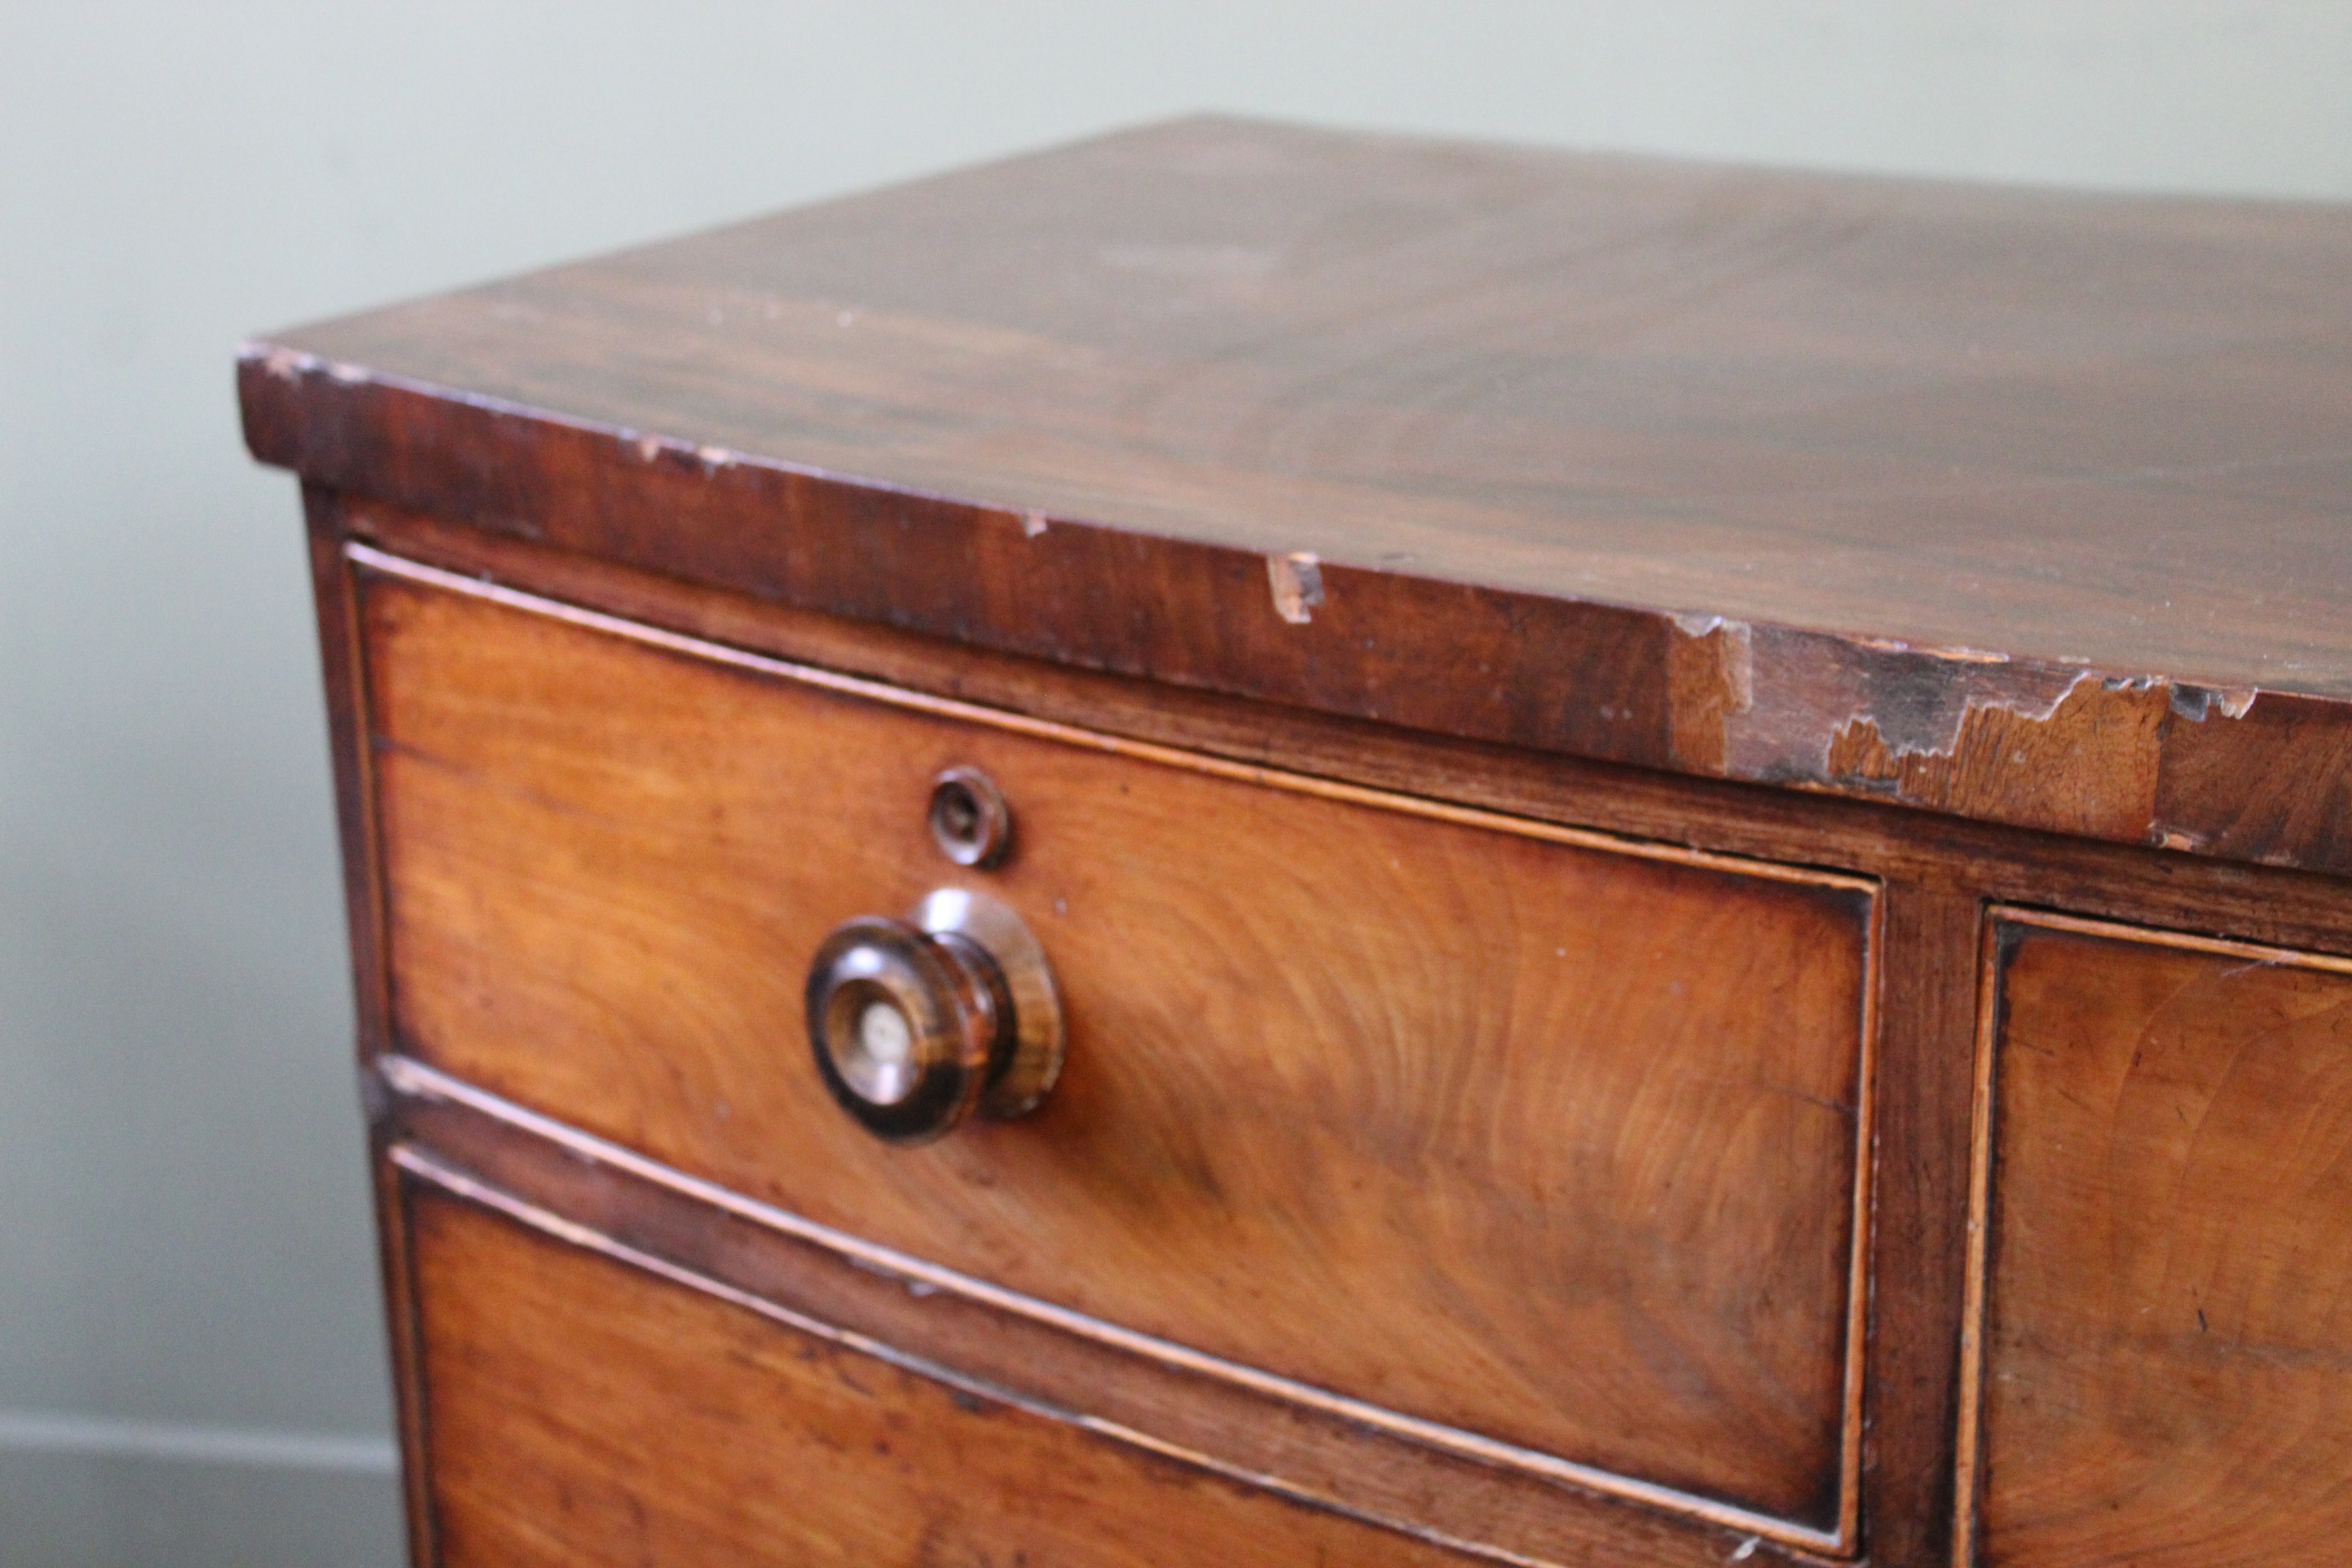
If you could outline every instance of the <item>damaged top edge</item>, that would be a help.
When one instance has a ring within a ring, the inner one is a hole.
[[[2336,698],[1969,646],[1477,585],[1376,549],[1358,566],[1302,548],[1251,552],[1076,519],[1026,502],[944,496],[666,433],[588,420],[259,340],[240,346],[254,451],[331,489],[771,597],[1048,659],[1534,750],[1895,804],[2012,826],[2285,866],[2352,873],[2352,809],[2338,758],[2352,754],[2352,704]],[[593,512],[554,517],[582,493],[608,516],[643,519],[615,533]],[[1245,562],[1258,586],[1236,598],[1229,574]]]
[[[2157,674],[2108,674],[2076,662],[2019,658],[1976,650],[1916,647],[1904,642],[1750,624],[1720,617],[1677,615],[1674,624],[1681,637],[1718,642],[1726,762],[1736,776],[1833,782],[1839,736],[1867,729],[1890,758],[1953,758],[1979,715],[1997,714],[2010,726],[2045,726],[2075,700],[2110,696],[2133,708],[2146,707],[2145,697],[2161,696],[2168,714],[2193,722],[2245,717],[2261,693],[2258,689],[2214,688]]]
[[[2200,684],[2163,674],[2104,672],[2078,661],[2011,658],[1685,614],[1674,616],[1676,674],[1674,748],[1678,766],[1724,777],[1853,795],[2022,826],[2314,869],[2352,869],[2352,827],[2333,771],[2352,740],[2345,704],[2254,688]],[[2274,772],[2294,752],[2323,752],[2321,770],[2306,781]]]

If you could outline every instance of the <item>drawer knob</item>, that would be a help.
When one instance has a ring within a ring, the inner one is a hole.
[[[833,929],[812,960],[805,994],[807,1027],[818,1072],[836,1102],[868,1131],[891,1142],[919,1143],[941,1136],[972,1115],[1001,1121],[1024,1115],[1041,1102],[1060,1072],[1065,1032],[1057,991],[1044,950],[1015,912],[985,895],[955,889],[929,893],[905,919],[861,915]]]

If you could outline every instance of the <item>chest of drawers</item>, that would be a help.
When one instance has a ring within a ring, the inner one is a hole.
[[[1166,125],[274,337],[239,362],[249,445],[303,478],[330,701],[414,1548],[418,1563],[1872,1563],[2205,1568],[2338,1562],[2352,1492],[2352,216],[2332,209],[2075,196],[1728,170],[1195,121]]]

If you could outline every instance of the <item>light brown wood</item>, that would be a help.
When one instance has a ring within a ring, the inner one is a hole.
[[[1962,1450],[1976,1539],[1957,1559],[1994,1568],[2333,1568],[2352,1539],[2352,961],[2011,910],[1994,925],[1979,1103],[1980,1239],[1972,1295],[1982,1317],[1972,1336],[1966,1392],[1973,1419]]]
[[[1856,1247],[1872,897],[1854,880],[1628,845],[1301,780],[1286,787],[858,700],[436,587],[377,577],[363,591],[390,902],[396,1033],[405,1049],[464,1079],[793,1212],[1122,1327],[1562,1460],[1717,1499],[1829,1541],[1850,1530]],[[804,1058],[799,968],[829,925],[958,882],[988,886],[1040,931],[1063,978],[1071,1022],[1070,1067],[1039,1114],[911,1151],[877,1145],[824,1099]],[[938,855],[922,820],[930,776],[956,762],[985,767],[1013,804],[1013,856],[977,884]]]
[[[1122,1447],[965,1386],[941,1384],[732,1301],[631,1268],[412,1184],[406,1202],[419,1315],[426,1335],[420,1371],[430,1401],[435,1510],[445,1568],[672,1564],[840,1564],[846,1568],[980,1563],[1134,1568],[1184,1563],[1364,1564],[1366,1568],[1436,1568],[1476,1560]]]
[[[1695,1524],[1686,1512],[1584,1490],[1550,1478],[1418,1441],[1388,1426],[1059,1326],[940,1279],[940,1271],[835,1235],[515,1107],[406,1058],[386,1058],[385,1074],[394,1101],[390,1167],[695,1288],[737,1296],[870,1352],[1031,1407],[1094,1434],[1412,1534],[1510,1563],[1715,1568],[1744,1549],[1743,1563],[1822,1564],[1834,1561],[1733,1523]]]
[[[2302,874],[2027,836],[1898,810],[1524,755],[1008,658],[725,595],[373,504],[346,504],[341,515],[363,537],[461,574],[600,605],[648,624],[979,701],[1255,763],[1273,760],[1408,791],[1436,792],[1519,814],[1664,837],[1716,849],[1881,871],[1891,879],[1882,957],[1886,1024],[1878,1112],[1868,1439],[1861,1493],[1869,1556],[1877,1563],[1948,1563],[1957,1372],[1970,1053],[1977,1014],[1977,914],[1984,899],[2058,902],[2148,925],[2200,924],[2311,949],[2352,944],[2352,921],[2342,884]],[[1624,1552],[1630,1562],[1663,1561],[1654,1542]]]

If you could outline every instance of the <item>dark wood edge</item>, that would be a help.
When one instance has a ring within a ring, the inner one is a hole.
[[[313,483],[778,605],[943,637],[980,648],[1560,755],[1880,799],[1979,820],[2314,870],[2352,871],[2352,798],[2330,778],[2352,752],[2352,702],[2328,696],[2192,686],[2179,672],[2101,670],[2062,661],[1920,647],[1851,634],[1564,599],[1156,536],[898,489],[649,432],[599,426],[254,342],[241,351],[238,383],[249,449]]]
[[[1847,1246],[1849,1258],[1843,1345],[1843,1381],[1835,1539],[1839,1552],[1851,1555],[1859,1550],[1864,1506],[1862,1488],[1871,1398],[1869,1381],[1871,1284],[1878,1267],[1873,1222],[1876,1188],[1876,1150],[1882,1108],[1880,1084],[1885,1056],[1886,900],[1884,886],[1873,885],[1864,916],[1859,1012],[1857,1021],[1856,1102]]]
[[[437,1514],[432,1489],[428,1406],[423,1385],[424,1337],[416,1293],[404,1186],[392,1155],[392,1142],[383,1124],[371,1129],[372,1184],[376,1217],[401,1459],[401,1482],[408,1561],[413,1568],[436,1568],[442,1558]]]
[[[1093,672],[715,591],[557,548],[505,539],[381,503],[352,500],[342,510],[352,538],[412,561],[714,643],[1114,735],[1556,824],[1955,893],[2316,951],[2352,953],[2352,888],[2331,877],[2000,827],[1888,805],[1541,753]]]
[[[1416,1445],[1395,1435],[1151,1359],[835,1251],[761,1217],[764,1207],[730,1195],[715,1204],[701,1184],[395,1057],[385,1060],[399,1134],[392,1157],[404,1181],[426,1181],[551,1234],[711,1292],[990,1401],[1006,1403],[1291,1499],[1493,1561],[1526,1565],[1654,1563],[1699,1568],[1729,1560],[1829,1565],[1839,1561],[1747,1529],[1694,1519]]]
[[[1870,1323],[1865,1394],[1863,1547],[1872,1563],[1924,1567],[1943,1562],[1950,1552],[1963,1280],[1967,1261],[1969,1132],[1977,1004],[1977,952],[1982,903],[1970,894],[1893,883],[1883,895],[1883,1016],[1873,1186]]]
[[[1989,1300],[1989,1264],[1992,1245],[1991,1191],[1995,1180],[1998,1048],[2002,1025],[2002,989],[2005,974],[2003,910],[1989,909],[1979,938],[1977,1023],[1972,1044],[1966,1265],[1962,1298],[1960,1378],[1955,1453],[1955,1513],[1949,1560],[1953,1568],[1971,1568],[1977,1560],[1981,1511],[1983,1336]]]
[[[2164,947],[2247,960],[2250,963],[2265,967],[2297,967],[2340,974],[2352,974],[2352,957],[2203,934],[2085,917],[2067,911],[2016,906],[2000,906],[1991,914],[2003,929],[2032,928],[2144,946]]]
[[[415,1568],[433,1568],[439,1560],[438,1535],[427,1481],[425,1413],[418,1375],[416,1309],[400,1189],[387,1161],[387,1107],[371,1065],[389,1048],[391,1011],[367,721],[365,669],[341,505],[332,493],[306,485],[303,496],[328,720],[354,994],[360,1086],[367,1123],[382,1293],[388,1337],[409,1560]]]
[[[342,502],[335,494],[306,484],[303,492],[336,799],[336,810],[361,1061],[370,1061],[388,1047],[391,1016],[380,859],[375,845],[374,782],[368,736],[366,671]]]

